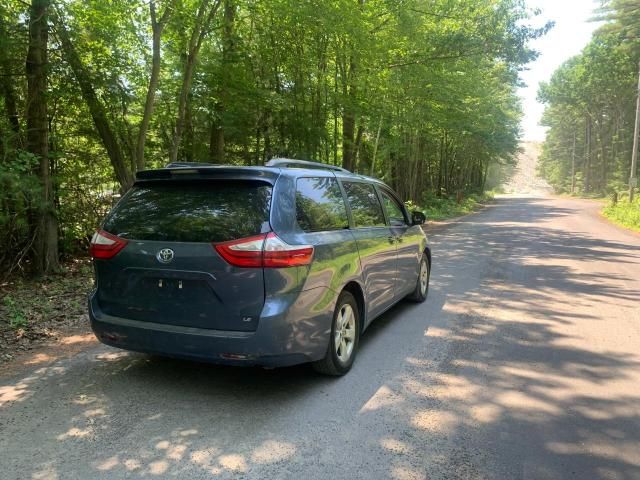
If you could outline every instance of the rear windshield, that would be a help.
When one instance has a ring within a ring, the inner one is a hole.
[[[124,238],[142,240],[188,242],[216,242],[233,240],[262,233],[269,230],[268,224],[271,193],[271,186],[261,182],[224,180],[220,181],[192,182],[161,182],[134,186],[123,198],[105,220],[104,229],[108,232]]]

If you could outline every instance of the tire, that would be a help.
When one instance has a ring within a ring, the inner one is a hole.
[[[347,373],[351,368],[354,362],[359,344],[360,328],[360,314],[357,303],[353,295],[347,291],[343,291],[340,295],[337,302],[333,317],[329,345],[325,356],[322,360],[312,363],[313,368],[318,372],[326,375],[341,376]]]
[[[430,264],[427,255],[423,254],[420,263],[420,267],[417,281],[415,289],[407,298],[414,302],[421,303],[425,301],[428,295],[430,275]]]

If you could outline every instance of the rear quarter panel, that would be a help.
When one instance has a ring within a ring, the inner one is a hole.
[[[296,203],[295,199],[296,181],[297,177],[322,177],[335,178],[332,173],[320,170],[315,170],[297,175],[281,175],[274,187],[271,214],[271,225],[275,233],[284,241],[293,245],[313,245],[314,255],[311,265],[286,269],[267,269],[266,274],[267,293],[280,293],[324,287],[339,293],[347,282],[354,280],[360,283],[360,264],[357,245],[350,229],[307,233],[300,229],[296,220]]]
[[[265,304],[260,323],[271,322],[278,325],[278,336],[287,344],[294,345],[297,350],[304,351],[307,358],[315,360],[322,358],[328,345],[333,315],[339,293],[349,281],[357,281],[360,285],[361,269],[357,246],[351,231],[347,229],[334,231],[305,233],[297,226],[295,206],[296,178],[304,176],[321,177],[333,177],[332,173],[316,170],[295,175],[281,175],[274,186],[270,223],[273,230],[282,240],[292,245],[313,245],[315,254],[310,265],[290,268],[264,269]]]

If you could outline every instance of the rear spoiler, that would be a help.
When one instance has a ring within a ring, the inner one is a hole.
[[[139,182],[161,180],[205,180],[209,179],[244,180],[259,180],[274,183],[280,173],[278,169],[263,167],[249,167],[195,163],[171,163],[165,168],[140,171],[136,173],[136,183]]]
[[[190,168],[205,167],[216,166],[216,164],[207,163],[193,162],[171,162],[164,167],[166,168]]]

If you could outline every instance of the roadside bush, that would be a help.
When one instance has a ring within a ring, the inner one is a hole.
[[[38,208],[36,201],[40,196],[40,185],[36,176],[31,174],[37,165],[38,161],[34,155],[23,151],[18,152],[0,163],[0,190],[3,194],[0,199],[0,246],[0,268],[5,275],[16,269],[22,260],[26,258],[33,239],[30,226],[30,214]]]
[[[623,195],[619,195],[618,200],[616,204],[610,203],[603,209],[603,215],[615,223],[635,230],[640,231],[640,198],[636,198],[632,204],[628,200],[628,194]]]
[[[445,197],[447,196],[438,197],[434,195],[425,195],[420,206],[411,201],[404,203],[409,210],[417,209],[423,211],[426,215],[428,220],[433,220],[437,221],[467,214],[477,209],[480,204],[490,200],[494,197],[494,192],[477,193],[462,194],[459,203],[455,197]]]

